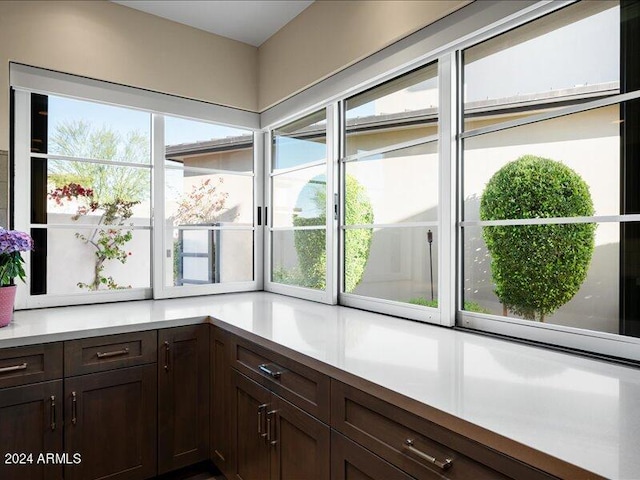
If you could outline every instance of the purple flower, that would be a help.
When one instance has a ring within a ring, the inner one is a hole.
[[[33,239],[26,233],[13,230],[7,230],[0,227],[0,254],[9,254],[15,252],[28,251],[33,249]]]

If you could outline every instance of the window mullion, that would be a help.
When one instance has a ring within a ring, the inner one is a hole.
[[[327,119],[327,148],[326,177],[327,181],[326,190],[326,217],[327,221],[326,228],[326,282],[327,304],[337,304],[338,298],[337,274],[338,254],[338,220],[337,216],[338,210],[338,187],[337,164],[340,158],[339,145],[339,137],[340,133],[339,124],[339,109],[337,104],[332,104],[327,107],[326,115]]]
[[[440,286],[438,303],[440,311],[440,324],[452,327],[455,323],[455,293],[456,289],[455,268],[455,239],[456,217],[455,212],[456,200],[455,196],[456,174],[456,127],[457,123],[456,112],[456,68],[455,53],[450,53],[439,58],[438,63],[439,107],[439,187],[439,248],[438,277]]]
[[[271,291],[272,287],[272,240],[271,229],[272,223],[269,216],[273,213],[272,196],[272,179],[270,175],[272,162],[273,131],[271,130],[265,134],[264,159],[263,165],[264,173],[263,177],[264,209],[263,217],[264,219],[263,225],[264,232],[263,236],[264,240],[264,258],[263,267],[264,271],[263,278],[264,276],[263,288],[267,291]]]
[[[152,214],[153,240],[151,248],[152,281],[153,289],[153,298],[166,298],[166,293],[164,278],[166,251],[165,239],[167,235],[166,222],[164,221],[165,209],[165,175],[164,162],[165,154],[164,115],[154,114],[152,118],[152,149],[151,153],[153,169],[152,182],[153,201]]]
[[[31,163],[30,158],[31,133],[30,125],[31,95],[26,91],[16,90],[14,96],[14,109],[15,113],[14,126],[14,162],[13,167],[14,185],[31,185],[30,167]],[[15,188],[11,195],[13,206],[14,214],[12,227],[17,230],[31,233],[30,226],[31,220],[30,216],[31,206],[30,188]],[[31,251],[21,253],[25,263],[24,267],[27,274],[23,284],[18,282],[15,305],[16,309],[26,308],[31,287],[31,277],[30,273],[31,263]]]
[[[268,134],[264,132],[254,132],[254,194],[253,211],[254,219],[253,223],[254,227],[254,280],[256,283],[256,289],[261,291],[264,287],[264,277],[265,267],[265,258],[269,257],[265,253],[265,233],[267,230],[266,224],[259,216],[263,216],[264,209],[266,204],[264,192],[265,192],[265,185],[263,181],[266,177],[265,172],[266,145],[269,145],[268,141]]]

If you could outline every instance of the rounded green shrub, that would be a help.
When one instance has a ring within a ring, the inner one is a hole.
[[[277,280],[286,283],[290,283],[316,289],[326,289],[326,254],[324,230],[295,230],[294,235],[294,242],[299,264],[299,272],[278,272]],[[349,230],[345,236],[345,292],[352,292],[361,281],[369,255],[373,232],[370,228]],[[313,226],[326,224],[326,203],[325,176],[321,175],[310,180],[301,191],[296,203],[296,210],[303,212],[309,210],[317,212],[317,216],[295,214],[293,220],[294,226]],[[373,223],[373,209],[364,187],[352,176],[346,175],[345,220],[346,225]]]
[[[574,224],[525,225],[511,226],[484,226],[482,235],[491,256],[491,270],[496,294],[505,308],[527,319],[540,321],[570,300],[576,294],[586,277],[594,249],[595,223],[579,223]],[[594,209],[588,186],[578,174],[560,162],[530,155],[525,155],[501,168],[489,181],[483,193],[480,204],[480,218],[484,221],[492,220],[592,216]]]
[[[369,257],[373,233],[372,229],[362,228],[364,229],[351,229],[345,231],[344,240],[345,263],[344,268],[344,287],[346,293],[353,292],[361,280]],[[347,175],[345,181],[345,187],[346,193],[344,206],[345,210],[345,225],[352,225],[373,224],[374,220],[373,208],[368,197],[366,190],[354,177]]]

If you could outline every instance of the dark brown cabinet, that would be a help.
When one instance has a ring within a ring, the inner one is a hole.
[[[0,350],[0,388],[29,384],[62,378],[63,372],[63,346],[60,342],[29,346],[8,348]]]
[[[273,423],[272,432],[267,434],[271,439],[273,450],[271,466],[271,479],[284,480],[292,479],[311,480],[328,480],[330,476],[330,431],[329,427],[273,393],[272,398],[271,410],[267,417],[267,430],[270,426],[269,421],[270,417]]]
[[[157,468],[157,331],[140,332],[72,340],[64,343],[65,373],[64,388],[65,450],[69,455],[80,454],[80,462],[65,465],[65,480],[89,480],[98,479],[121,480],[142,480],[155,476]]]
[[[0,478],[5,479],[38,480],[56,480],[62,478],[63,469],[61,465],[49,464],[47,456],[40,456],[49,453],[63,453],[63,424],[62,420],[63,390],[62,379],[30,385],[7,388],[0,390],[0,432],[2,432],[2,458],[0,458]]]
[[[408,412],[399,406],[390,404],[351,386],[334,380],[332,384],[332,408],[331,415],[332,427],[418,480],[464,479],[491,480],[507,480],[511,478],[525,478],[533,480],[548,480],[552,477],[445,428]]]
[[[65,466],[65,480],[91,480],[95,479],[128,480],[146,479],[156,474],[157,373],[155,363],[65,379],[65,451],[72,455],[78,453],[82,457],[79,463]]]
[[[219,328],[212,327],[210,334],[210,354],[211,360],[210,365],[211,383],[210,430],[211,434],[210,457],[219,469],[231,479],[233,471],[230,455],[231,436],[230,423],[230,409],[229,405],[231,388],[230,377],[230,340],[229,335]]]
[[[232,344],[232,354],[231,365],[240,372],[296,406],[302,410],[328,424],[330,409],[330,378],[318,371],[308,367],[286,356],[267,349],[240,337],[234,337]]]
[[[374,454],[340,434],[332,430],[331,439],[331,476],[332,480],[412,480],[412,477],[404,473]]]
[[[330,476],[330,431],[329,427],[282,398],[234,370],[231,375],[232,459],[235,470],[235,477],[244,480],[285,479],[308,480],[328,480]]]
[[[209,356],[209,325],[195,325],[159,330],[158,337],[158,473],[161,474],[205,460],[209,457],[209,391],[210,387]]]
[[[232,426],[231,430],[232,449],[232,463],[235,467],[234,476],[243,480],[264,480],[270,478],[270,463],[271,451],[270,438],[267,438],[267,416],[270,412],[269,408],[271,397],[271,392],[233,370],[231,377],[231,410]]]
[[[53,480],[62,478],[63,469],[60,463],[54,464],[46,454],[63,454],[63,384],[62,380],[63,368],[63,350],[61,342],[29,346],[8,348],[0,350],[0,430],[1,434],[0,451],[0,479]]]

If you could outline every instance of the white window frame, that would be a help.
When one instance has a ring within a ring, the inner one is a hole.
[[[261,290],[263,269],[263,228],[256,223],[255,208],[262,205],[262,182],[258,181],[262,176],[263,135],[259,128],[259,115],[255,113],[105,82],[88,78],[11,63],[10,68],[10,84],[14,91],[14,185],[21,186],[30,186],[30,159],[33,155],[30,150],[30,97],[32,93],[65,97],[144,111],[151,114],[151,140],[152,204],[151,225],[142,229],[151,230],[150,288],[143,288],[109,291],[30,295],[30,279],[27,273],[26,283],[17,285],[16,309],[34,308],[159,298]],[[165,251],[164,238],[166,227],[164,220],[164,115],[250,130],[254,132],[254,226],[242,228],[253,230],[254,244],[253,252],[254,274],[253,281],[174,287],[164,287],[162,273],[166,266],[166,261],[161,253]],[[13,228],[27,232],[31,231],[30,212],[30,188],[15,187],[13,193]],[[31,262],[31,252],[24,252],[25,271],[29,273]]]
[[[272,162],[273,131],[283,126],[308,115],[301,115],[276,125],[267,134],[267,140],[265,144],[264,179],[265,203],[268,213],[265,225],[264,284],[264,291],[291,296],[332,305],[337,304],[336,266],[337,260],[336,256],[337,220],[332,213],[335,208],[334,200],[336,195],[337,175],[336,169],[338,148],[337,141],[338,121],[337,105],[331,104],[315,110],[315,112],[325,109],[326,119],[326,145],[325,174],[327,181],[326,206],[325,204],[327,222],[325,228],[326,270],[326,290],[319,290],[275,282],[271,281],[272,267],[272,232],[277,231],[273,226],[272,189],[272,180],[273,176],[271,172]],[[312,164],[301,165],[301,168],[309,168]],[[283,230],[294,230],[288,227]]]
[[[439,98],[438,115],[438,131],[436,135],[387,146],[374,151],[345,156],[346,138],[346,129],[342,128],[340,171],[341,178],[345,179],[346,163],[378,153],[384,153],[413,146],[437,142],[439,185],[437,213],[437,220],[428,222],[413,222],[409,225],[393,224],[394,228],[409,228],[432,227],[437,228],[438,258],[438,307],[434,308],[344,292],[343,275],[340,275],[340,287],[338,300],[341,305],[378,312],[424,322],[448,326],[454,326],[452,311],[454,307],[452,291],[442,287],[451,284],[454,279],[451,263],[451,249],[454,230],[448,227],[452,224],[452,213],[451,206],[456,204],[452,194],[452,190],[442,187],[451,183],[455,166],[455,148],[455,136],[450,136],[451,126],[456,124],[455,120],[457,111],[451,97],[456,91],[451,71],[454,64],[450,54],[435,58],[428,58],[422,62],[412,65],[412,70],[437,62],[438,94]],[[341,212],[340,223],[340,265],[344,267],[344,233],[351,227],[344,224],[343,212]],[[342,182],[340,196],[342,203],[344,202],[344,182]]]

